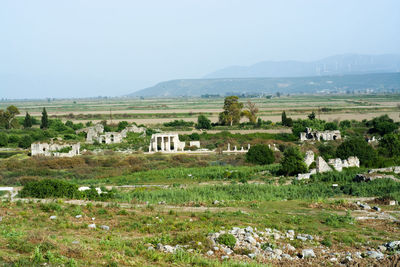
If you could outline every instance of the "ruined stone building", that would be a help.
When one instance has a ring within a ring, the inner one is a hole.
[[[300,133],[300,140],[303,141],[313,140],[320,141],[324,141],[337,140],[341,139],[341,134],[339,130],[328,131],[314,131],[310,128],[306,128],[306,132],[304,132]]]
[[[184,151],[184,150],[186,143],[179,140],[179,135],[176,133],[156,133],[158,134],[153,134],[151,138],[149,148],[149,152],[173,152]],[[198,141],[199,142],[195,144],[199,146],[200,146],[200,142]]]
[[[329,172],[335,170],[341,172],[343,168],[356,167],[360,167],[360,160],[356,157],[350,157],[347,159],[342,160],[341,158],[330,159],[328,163],[320,156],[315,159],[314,151],[306,151],[306,155],[304,161],[308,168],[315,161],[315,169],[310,169],[308,173],[298,174],[297,178],[298,180],[305,179],[309,179],[312,174],[319,173]]]
[[[52,141],[52,142],[49,143],[45,142],[36,142],[31,144],[31,155],[34,156],[38,156],[59,157],[71,157],[75,156],[80,155],[80,143],[60,143],[56,142],[56,143]]]
[[[86,133],[86,143],[94,143],[95,141],[99,143],[110,144],[121,143],[124,137],[125,139],[126,137],[129,132],[145,134],[147,130],[143,127],[137,127],[136,125],[130,126],[126,128],[120,132],[104,132],[104,126],[101,124],[97,124],[94,126],[83,129],[77,131],[77,133],[84,132]]]

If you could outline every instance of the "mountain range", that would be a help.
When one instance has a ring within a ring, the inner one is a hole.
[[[400,55],[393,54],[377,55],[367,55],[346,54],[328,57],[320,60],[308,62],[302,61],[263,61],[250,66],[233,66],[221,69],[204,76],[204,78],[243,78],[266,77],[300,77],[315,76],[338,75],[354,74],[377,73],[400,72]]]
[[[255,93],[272,94],[277,92],[284,93],[300,93],[364,91],[370,91],[379,92],[400,90],[400,55],[362,55],[347,54],[330,57],[313,62],[291,61],[264,61],[247,67],[239,66],[228,67],[208,74],[203,79],[180,79],[161,82],[153,86],[134,92],[127,96],[160,97],[199,96],[207,94],[215,94],[224,95],[232,93],[242,94],[246,93],[251,94]]]

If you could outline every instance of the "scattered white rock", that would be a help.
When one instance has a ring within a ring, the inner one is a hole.
[[[303,249],[302,252],[302,257],[305,258],[315,258],[316,256],[313,250],[314,249]]]
[[[50,216],[51,221],[52,220],[54,220],[58,217],[54,215]]]
[[[382,259],[384,258],[384,254],[382,252],[376,251],[367,251],[366,254],[368,258],[378,259]]]
[[[104,230],[108,231],[110,228],[110,227],[106,225],[102,225],[99,227],[103,230]]]
[[[78,218],[82,218],[82,215],[76,215],[75,218],[80,219]]]
[[[221,260],[224,260],[229,259],[229,256],[224,256],[226,255],[222,256],[221,255]]]
[[[94,224],[90,224],[89,223],[88,228],[93,229],[97,228],[96,227],[96,224],[92,223]]]
[[[211,256],[215,253],[214,252],[210,250],[209,251],[208,250],[206,254],[208,255],[206,256]]]

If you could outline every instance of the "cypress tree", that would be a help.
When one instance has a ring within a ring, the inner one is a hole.
[[[32,126],[32,119],[29,113],[27,111],[26,114],[23,124],[24,128],[31,128]]]
[[[48,117],[47,112],[45,108],[43,108],[41,121],[41,125],[40,128],[43,129],[47,129],[48,127]]]
[[[285,111],[282,112],[281,121],[283,126],[286,126],[287,122],[287,117]]]

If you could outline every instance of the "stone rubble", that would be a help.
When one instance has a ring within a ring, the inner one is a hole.
[[[241,258],[245,256],[250,259],[265,260],[306,260],[310,259],[321,258],[334,264],[351,264],[355,259],[370,258],[368,259],[380,260],[385,258],[388,253],[400,253],[400,241],[394,241],[383,244],[377,248],[367,248],[362,252],[358,251],[354,252],[334,252],[318,243],[321,239],[319,237],[306,234],[297,233],[293,230],[282,232],[275,229],[268,228],[261,230],[249,226],[245,228],[233,227],[230,231],[222,230],[218,232],[209,234],[207,238],[211,247],[203,253],[209,257],[216,257],[224,260],[237,257]],[[185,250],[190,253],[195,251],[187,245],[180,245],[172,246],[159,243],[155,247],[151,244],[144,245],[150,249],[156,249],[159,251],[167,253],[175,253],[179,250]],[[220,243],[218,238],[224,234],[230,234],[234,236],[236,240],[234,247],[229,247]],[[288,243],[295,239],[301,240],[303,249],[297,249]],[[202,244],[199,241],[197,245]]]

